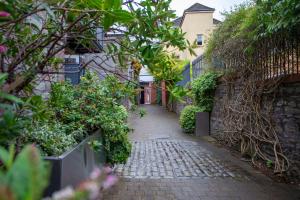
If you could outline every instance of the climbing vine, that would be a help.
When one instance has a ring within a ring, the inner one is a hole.
[[[282,174],[288,170],[290,163],[282,148],[278,137],[279,133],[273,118],[273,103],[278,91],[278,87],[282,82],[284,76],[288,75],[289,71],[289,67],[285,63],[295,63],[296,57],[299,56],[299,50],[295,50],[295,46],[299,45],[299,40],[295,39],[299,33],[299,7],[299,1],[289,0],[277,1],[268,0],[264,1],[256,1],[249,4],[245,4],[238,6],[230,12],[225,14],[225,21],[217,28],[208,44],[208,47],[205,54],[207,59],[212,63],[215,58],[222,61],[225,68],[225,75],[221,78],[226,87],[226,91],[223,95],[220,101],[222,106],[220,115],[224,129],[218,135],[220,140],[231,146],[238,146],[242,154],[250,156],[255,166],[259,160],[264,161],[270,166],[274,167],[274,172]]]
[[[284,173],[289,167],[289,160],[284,154],[278,137],[278,133],[272,116],[274,111],[273,108],[273,101],[276,94],[276,90],[281,82],[281,78],[267,82],[257,82],[255,79],[255,75],[254,73],[249,76],[245,77],[242,73],[239,79],[228,76],[224,76],[222,79],[226,86],[225,96],[223,98],[222,106],[220,116],[223,120],[224,129],[222,134],[221,132],[218,138],[230,146],[239,146],[242,155],[251,157],[253,164],[258,165],[257,160],[260,159],[266,162],[273,162],[274,173]],[[262,105],[262,101],[268,98]],[[269,102],[268,106],[265,102]]]
[[[219,74],[215,72],[206,72],[193,81],[191,85],[193,95],[196,105],[200,107],[203,111],[208,112],[212,110],[214,99],[214,92],[217,86],[217,79],[219,76]]]

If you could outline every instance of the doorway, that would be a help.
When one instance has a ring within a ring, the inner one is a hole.
[[[144,87],[141,87],[140,98],[140,104],[145,104],[145,96]]]
[[[145,104],[151,104],[151,88],[150,87],[146,87],[144,90],[145,102]]]

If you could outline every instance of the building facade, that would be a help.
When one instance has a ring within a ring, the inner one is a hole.
[[[154,81],[154,77],[151,75],[146,67],[142,67],[139,77],[140,90],[139,99],[139,103],[142,104],[156,104],[157,102],[157,88],[155,85]]]
[[[177,83],[177,85],[184,86],[191,81],[193,71],[192,66],[204,53],[207,46],[208,41],[213,31],[221,22],[213,17],[215,9],[206,6],[198,3],[196,3],[184,11],[182,16],[173,21],[175,27],[179,27],[185,34],[185,39],[189,41],[195,47],[194,51],[196,55],[191,55],[189,50],[181,51],[177,49],[168,49],[169,52],[174,54],[181,60],[185,60],[190,62],[184,68],[183,73],[182,71],[183,80]],[[190,99],[185,99],[186,103],[176,102],[177,101],[170,103],[168,100],[169,93],[165,87],[164,83],[162,83],[162,105],[175,112],[179,114],[186,105],[190,104]]]
[[[132,75],[129,62],[127,67],[120,67],[116,62],[118,59],[116,55],[114,58],[105,51],[106,46],[112,44],[112,43],[118,48],[123,36],[122,34],[105,34],[101,31],[96,35],[94,44],[95,48],[87,48],[83,47],[79,48],[74,44],[75,48],[70,47],[65,55],[65,72],[67,72],[64,77],[68,80],[73,84],[78,84],[81,76],[83,76],[86,70],[97,74],[101,80],[110,75],[115,75],[122,81],[132,80]]]
[[[207,45],[207,42],[213,31],[217,26],[221,22],[218,20],[213,18],[214,9],[198,3],[196,3],[184,11],[183,16],[177,18],[174,22],[174,26],[179,27],[186,33],[185,37],[191,44],[196,43],[196,47],[194,50],[197,56],[191,55],[188,50],[182,51],[176,49],[170,50],[177,55],[179,59],[193,61],[197,57],[203,54],[205,49]]]

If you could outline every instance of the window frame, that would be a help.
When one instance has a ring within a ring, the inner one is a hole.
[[[204,42],[204,35],[202,34],[197,34],[197,45],[199,46],[203,46]],[[201,44],[199,44],[199,36],[201,36]]]

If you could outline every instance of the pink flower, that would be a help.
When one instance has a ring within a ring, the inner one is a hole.
[[[106,174],[108,174],[112,173],[112,169],[109,167],[104,167],[104,169],[103,169]]]
[[[0,117],[4,114],[5,110],[4,109],[0,109]]]
[[[81,184],[79,188],[80,188],[81,192],[82,190],[88,192],[89,196],[89,199],[98,199],[97,197],[101,196],[100,195],[100,190],[99,186],[96,182],[90,181],[89,182],[85,182]]]
[[[90,179],[94,180],[95,179],[99,178],[101,174],[101,170],[99,168],[95,168],[91,174],[90,175]]]
[[[111,187],[117,183],[118,182],[118,178],[116,176],[110,175],[109,176],[108,175],[106,179],[103,183],[102,186],[104,190],[105,190]]]
[[[4,45],[0,45],[0,54],[3,53],[5,53],[7,51],[7,47]]]
[[[11,14],[5,11],[0,11],[0,17],[9,17],[10,15]]]
[[[64,189],[54,193],[53,195],[53,199],[57,199],[55,200],[62,199],[70,199],[75,196],[74,195],[75,192],[72,187],[68,187]]]

